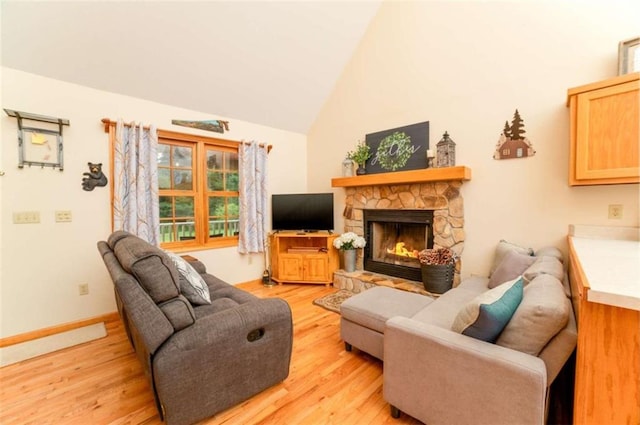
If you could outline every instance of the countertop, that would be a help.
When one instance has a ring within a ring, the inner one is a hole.
[[[583,235],[570,235],[574,251],[590,287],[587,293],[587,301],[610,305],[640,311],[640,242],[635,238],[608,239],[587,234]]]

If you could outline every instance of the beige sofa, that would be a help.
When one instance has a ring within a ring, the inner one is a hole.
[[[570,300],[570,293],[558,249],[543,249],[533,257],[528,250],[514,254],[519,248],[502,241],[497,248],[491,277],[473,277],[466,279],[458,286],[434,300],[428,297],[384,287],[373,288],[352,297],[341,305],[341,335],[349,352],[353,346],[384,360],[384,398],[390,403],[392,416],[397,417],[403,412],[430,425],[447,424],[544,424],[546,419],[550,386],[575,348],[577,336],[575,319]],[[472,328],[479,323],[484,307],[497,305],[495,293],[503,300],[510,293],[516,294],[518,290],[521,298],[507,320],[506,326],[486,341],[473,334]],[[464,327],[469,318],[476,319],[474,324]],[[501,282],[506,277],[515,274],[516,278]]]

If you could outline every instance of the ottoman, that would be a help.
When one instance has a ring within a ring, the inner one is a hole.
[[[345,343],[345,350],[350,352],[353,346],[383,361],[383,340],[385,324],[388,319],[396,316],[411,317],[431,303],[433,299],[427,296],[382,286],[377,286],[353,296],[342,303],[340,308],[341,318],[340,327],[341,337]]]

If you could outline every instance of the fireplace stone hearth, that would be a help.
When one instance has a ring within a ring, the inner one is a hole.
[[[347,290],[354,293],[359,293],[376,286],[386,286],[392,288],[420,294],[436,298],[441,294],[434,294],[425,290],[422,282],[418,282],[381,274],[364,271],[346,272],[343,270],[337,270],[334,274],[334,280],[333,284],[334,288]]]

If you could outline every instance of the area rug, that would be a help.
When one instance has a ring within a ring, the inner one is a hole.
[[[340,313],[340,306],[342,302],[343,302],[354,294],[353,292],[343,289],[341,289],[336,292],[326,295],[313,301],[313,304],[317,305],[333,312]]]

